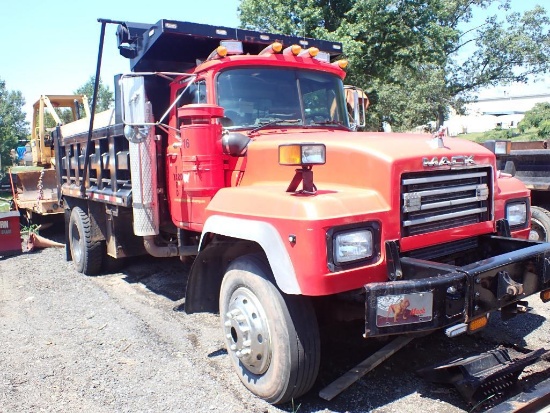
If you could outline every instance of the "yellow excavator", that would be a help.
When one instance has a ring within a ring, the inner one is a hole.
[[[33,104],[33,119],[30,143],[26,145],[27,151],[22,157],[19,165],[11,168],[10,173],[13,198],[13,208],[20,211],[21,216],[25,217],[29,223],[48,223],[57,215],[62,216],[64,208],[58,203],[55,164],[55,157],[51,132],[58,126],[62,125],[66,122],[72,122],[84,117],[89,117],[90,113],[88,101],[86,95],[43,95]]]

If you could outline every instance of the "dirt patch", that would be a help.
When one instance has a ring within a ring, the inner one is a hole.
[[[363,340],[360,322],[323,327],[322,366],[315,388],[292,405],[272,406],[250,395],[233,372],[221,338],[218,317],[212,314],[187,315],[181,309],[185,299],[186,267],[177,259],[156,259],[145,257],[134,260],[119,273],[88,278],[74,271],[71,263],[65,261],[65,249],[49,248],[0,259],[0,323],[2,335],[0,350],[0,412],[71,412],[82,411],[105,412],[192,412],[371,412],[468,412],[469,407],[453,387],[428,383],[415,373],[418,369],[448,358],[493,349],[499,346],[537,348],[548,346],[550,306],[541,303],[538,297],[531,297],[532,312],[503,322],[498,315],[492,317],[489,327],[480,334],[449,339],[439,332],[413,341],[402,350],[330,402],[320,399],[317,394],[322,388],[363,360],[387,342],[383,340]],[[549,362],[541,361],[525,369],[521,379],[525,384],[535,384],[549,377]],[[62,234],[46,234],[58,242],[64,242]]]

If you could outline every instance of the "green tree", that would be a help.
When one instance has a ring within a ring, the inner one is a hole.
[[[98,98],[97,102],[96,113],[107,110],[113,105],[114,101],[113,94],[108,87],[104,85],[101,78],[99,82],[98,94]],[[93,106],[93,95],[95,80],[95,76],[91,76],[88,81],[74,92],[76,94],[83,94],[87,96],[89,101],[90,107],[91,109]]]
[[[523,133],[530,129],[535,128],[538,137],[542,139],[546,139],[550,138],[550,102],[542,102],[536,104],[532,109],[526,112],[524,117],[517,127]]]
[[[505,13],[509,8],[509,0],[257,0],[241,0],[239,9],[241,24],[245,28],[342,41],[350,66],[347,82],[361,86],[377,97],[369,109],[369,117],[375,126],[383,117],[393,119],[395,129],[404,129],[436,119],[442,122],[450,105],[461,112],[465,102],[475,99],[474,93],[483,87],[514,81],[526,82],[529,76],[548,72],[550,47],[549,20],[544,9],[538,7],[521,15],[517,13]],[[487,8],[493,4],[500,4],[505,20],[496,16],[489,17],[480,25],[472,27],[474,12]]]
[[[550,66],[548,56],[550,52],[550,20],[544,8],[538,6],[531,10],[526,12],[522,15],[515,13],[508,14],[504,21],[494,16],[488,17],[483,24],[470,32],[460,31],[458,27],[450,27],[461,36],[445,51],[447,60],[446,71],[448,76],[447,85],[448,96],[452,98],[461,97],[466,100],[472,100],[472,95],[482,87],[491,86],[513,82],[527,82],[530,76],[548,73]],[[472,52],[461,58],[460,52],[474,44],[475,46]],[[471,22],[471,16],[465,16],[464,22]]]
[[[522,130],[526,130],[530,128],[539,128],[541,124],[545,121],[550,121],[550,102],[541,102],[543,103],[538,103],[530,110],[526,112],[524,117],[520,124]]]
[[[546,139],[550,138],[550,119],[549,121],[548,119],[541,122],[538,129],[537,134],[540,138],[545,139]]]
[[[69,123],[74,121],[73,116],[71,109],[65,108],[54,108],[56,113],[62,122],[64,124]],[[49,110],[46,110],[44,118],[44,127],[48,129],[49,128],[55,128],[57,125],[57,123],[52,115],[51,115]],[[36,112],[38,113],[38,109]],[[34,115],[37,116],[37,114]]]
[[[23,111],[23,107],[25,102],[20,91],[8,91],[4,80],[0,79],[0,156],[2,171],[12,165],[12,159],[10,155],[11,150],[20,145],[20,141],[25,140],[29,132],[28,127],[28,123],[25,119],[26,115]]]

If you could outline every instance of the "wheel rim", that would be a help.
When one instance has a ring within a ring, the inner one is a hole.
[[[234,291],[231,296],[227,310],[224,317],[224,332],[228,345],[228,351],[234,355],[249,371],[255,374],[261,374],[268,370],[272,353],[269,326],[265,312],[259,301],[252,291],[244,287],[240,287]]]
[[[529,235],[529,240],[538,241],[542,241],[546,240],[546,232],[544,228],[541,223],[540,224],[537,220],[531,219],[531,229]]]
[[[75,262],[79,262],[81,261],[82,251],[81,241],[79,232],[76,224],[73,224],[71,234],[71,251],[72,257]]]

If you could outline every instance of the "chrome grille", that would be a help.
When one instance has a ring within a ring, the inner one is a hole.
[[[403,236],[412,236],[491,220],[491,168],[478,169],[436,171],[404,174],[402,177],[401,218]]]

